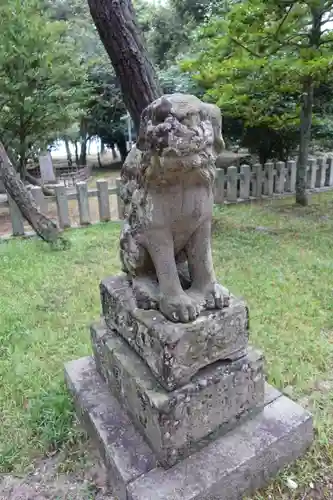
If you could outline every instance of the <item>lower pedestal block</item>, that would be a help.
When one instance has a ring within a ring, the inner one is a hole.
[[[260,413],[244,422],[223,436],[218,438],[197,452],[168,469],[158,466],[154,454],[131,423],[127,414],[120,406],[98,374],[93,359],[88,357],[66,364],[65,371],[67,385],[75,400],[78,413],[90,436],[98,445],[108,471],[110,484],[114,486],[114,495],[117,500],[237,500],[263,486],[282,468],[303,454],[313,440],[313,427],[311,415],[297,404],[267,385],[264,408]]]
[[[126,499],[126,486],[132,481],[157,466],[157,461],[154,454],[140,434],[136,430],[127,414],[121,407],[117,400],[111,395],[107,386],[97,372],[94,359],[90,357],[85,357],[69,363],[65,365],[65,377],[68,388],[73,397],[78,417],[90,437],[95,441],[107,469],[115,497],[120,500]]]
[[[167,467],[199,450],[213,439],[226,433],[243,420],[261,410],[264,402],[264,365],[262,353],[250,348],[247,354],[238,360],[230,361],[218,361],[202,369],[184,386],[171,392],[164,389],[155,378],[148,367],[122,337],[100,323],[91,327],[92,342],[98,371],[108,384],[110,390],[128,412],[139,430],[147,440],[160,462]]]

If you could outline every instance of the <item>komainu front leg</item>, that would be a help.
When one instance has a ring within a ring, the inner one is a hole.
[[[221,309],[228,306],[230,293],[226,288],[217,283],[213,264],[211,248],[211,220],[206,220],[193,234],[187,244],[186,251],[188,258],[189,267],[192,283],[191,287],[187,292],[189,296],[197,302],[201,308],[210,309]]]
[[[175,322],[186,322],[193,321],[200,313],[200,308],[195,300],[185,293],[181,286],[175,260],[173,238],[171,233],[167,230],[158,230],[150,231],[145,236],[145,245],[150,255],[155,267],[156,273],[158,279],[160,295],[159,300],[159,308],[165,317]]]

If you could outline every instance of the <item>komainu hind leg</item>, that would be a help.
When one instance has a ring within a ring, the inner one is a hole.
[[[133,278],[132,283],[134,295],[135,296],[138,308],[145,309],[159,309],[159,286],[157,280],[156,275],[148,275],[144,276],[140,276]]]

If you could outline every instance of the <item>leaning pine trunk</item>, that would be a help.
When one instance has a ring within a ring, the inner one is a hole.
[[[38,235],[44,240],[51,243],[56,242],[60,237],[60,232],[56,225],[47,217],[40,212],[30,192],[26,188],[22,181],[17,178],[17,174],[10,161],[2,143],[0,141],[0,177],[8,193],[17,205],[23,216],[30,224]]]
[[[298,161],[297,165],[296,182],[296,203],[305,206],[308,204],[308,196],[306,191],[307,187],[307,169],[309,150],[311,138],[312,113],[314,88],[312,78],[308,77],[305,81],[303,87],[303,93],[301,107],[300,132],[300,144]]]
[[[150,61],[137,24],[131,0],[88,0],[91,14],[100,36],[119,80],[125,104],[133,120],[137,131],[139,130],[140,117],[143,110],[153,101],[161,95],[161,90],[159,86],[156,73]]]
[[[48,188],[44,185],[37,179],[31,175],[27,172],[26,175],[26,180],[28,183],[41,188],[44,195],[47,196],[54,196],[54,190],[52,190]]]

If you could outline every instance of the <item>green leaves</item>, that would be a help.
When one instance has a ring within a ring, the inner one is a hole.
[[[330,127],[323,123],[323,108],[332,98],[331,72],[333,63],[333,34],[327,28],[332,17],[333,2],[324,0],[291,1],[281,0],[245,0],[234,5],[223,18],[212,16],[197,32],[197,37],[190,59],[181,63],[182,70],[191,74],[196,84],[205,90],[205,99],[218,103],[224,116],[224,132],[235,139],[234,131],[238,129],[238,135],[243,145],[259,155],[260,162],[272,157],[284,161],[298,144],[304,152],[304,133],[301,140],[299,129],[304,115],[311,124],[312,105],[301,114],[301,108],[304,103],[304,91],[308,96],[315,89],[314,132],[317,136],[330,135]],[[320,91],[324,83],[328,85],[329,91]],[[303,82],[311,82],[307,89]],[[316,104],[319,93],[320,105]]]
[[[91,97],[87,103],[87,113],[86,117],[88,130],[89,135],[98,135],[106,145],[114,142],[114,133],[120,128],[125,127],[119,119],[127,112],[123,102],[121,92],[114,76],[102,71],[93,74],[92,81],[94,88]]]
[[[85,65],[80,62],[68,31],[68,25],[63,21],[55,21],[50,19],[45,11],[41,11],[41,3],[36,0],[9,0],[0,6],[0,45],[2,49],[0,53],[0,103],[6,105],[0,107],[0,131],[6,142],[22,154],[27,154],[30,145],[38,143],[45,145],[56,135],[57,131],[71,124],[80,114],[81,107],[90,90],[87,79],[87,71]]]
[[[319,46],[311,34],[310,28],[314,21],[314,16],[318,17],[319,26],[324,26],[325,12],[313,10],[323,6],[323,2],[318,1],[292,2],[273,0],[246,0],[234,6],[224,20],[214,18],[201,30],[196,53],[192,59],[183,63],[181,68],[185,71],[191,71],[193,79],[206,89],[206,99],[217,101],[225,114],[243,119],[247,127],[264,125],[277,129],[299,124],[299,107],[303,79],[311,75],[317,85],[327,79],[333,63],[333,46],[328,48],[333,37],[331,33],[322,33],[323,27],[319,33],[320,41]]]

